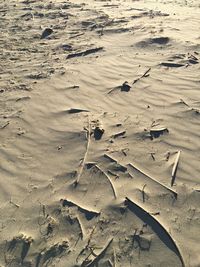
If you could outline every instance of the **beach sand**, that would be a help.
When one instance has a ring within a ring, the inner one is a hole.
[[[200,5],[198,0],[143,0],[139,1],[123,0],[91,0],[85,1],[73,0],[67,1],[51,0],[1,0],[0,5],[0,177],[0,267],[37,267],[48,266],[65,267],[92,266],[110,267],[180,267],[200,267],[200,206],[200,92]]]

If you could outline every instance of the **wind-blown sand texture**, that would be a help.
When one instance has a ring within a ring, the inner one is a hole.
[[[173,267],[200,267],[200,206],[200,163],[200,5],[199,0],[143,0],[139,1],[123,0],[89,0],[84,2],[77,0],[66,1],[54,0],[1,0],[0,5],[0,166],[0,267],[40,267],[44,266],[73,267],[83,266],[120,267],[156,267],[160,266]]]

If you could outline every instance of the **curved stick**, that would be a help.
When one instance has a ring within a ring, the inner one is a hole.
[[[176,254],[179,258],[182,264],[182,267],[186,267],[185,266],[184,260],[177,245],[175,241],[171,236],[164,226],[151,214],[148,212],[143,208],[130,199],[131,198],[126,197],[125,204],[131,211],[143,221],[151,227],[154,232],[155,232],[164,244]]]
[[[110,177],[96,164],[94,166],[106,177],[110,184],[113,192],[113,194],[116,200],[117,197],[115,188],[112,182]]]

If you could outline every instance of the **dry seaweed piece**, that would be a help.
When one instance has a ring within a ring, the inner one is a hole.
[[[115,188],[112,182],[110,177],[97,165],[95,163],[95,167],[102,173],[104,173],[102,174],[106,177],[110,184],[113,192],[113,194],[116,200],[117,197]]]
[[[172,175],[171,186],[173,186],[176,176],[177,169],[179,161],[181,151],[178,151],[177,154],[173,167],[172,171]]]
[[[53,30],[51,28],[47,28],[42,32],[41,39],[43,39],[47,37],[53,33]]]
[[[92,210],[90,210],[81,206],[78,204],[69,200],[65,199],[61,199],[60,201],[61,201],[63,207],[75,207],[73,206],[77,207],[80,212],[84,213],[87,220],[90,220],[100,215],[100,212]]]
[[[177,199],[177,192],[176,192],[170,188],[163,184],[158,181],[152,177],[143,172],[142,170],[135,166],[131,163],[129,163],[128,166],[129,166],[137,171],[146,177],[159,185],[168,191],[173,194],[174,198]]]
[[[94,136],[95,140],[100,140],[102,137],[105,131],[104,129],[98,126],[96,126],[94,130]]]
[[[121,86],[121,91],[128,92],[130,91],[131,87],[126,80]]]
[[[81,87],[78,85],[72,85],[74,86],[69,86],[65,88],[67,89],[79,89]]]
[[[159,65],[166,67],[175,68],[183,67],[186,65],[179,63],[167,62],[163,62]]]
[[[85,56],[91,54],[96,53],[104,49],[102,48],[104,47],[96,47],[98,48],[93,48],[85,50],[80,52],[70,54],[65,58],[68,59],[69,59],[77,57]]]
[[[128,208],[131,211],[143,221],[152,228],[152,229],[157,235],[164,244],[178,256],[181,262],[183,267],[185,267],[185,265],[184,260],[179,248],[175,241],[171,236],[167,229],[152,215],[144,209],[144,208],[137,204],[133,201],[130,198],[126,197],[125,202],[125,204]]]
[[[76,108],[71,108],[68,110],[66,111],[70,114],[77,113],[85,112],[89,112],[89,110],[82,109]]]
[[[64,44],[60,46],[64,51],[72,51],[72,46],[68,44]]]
[[[156,128],[158,127],[154,128],[151,128],[150,130],[150,134],[152,138],[158,138],[159,136],[165,134],[163,133],[167,133],[170,131],[165,127]]]
[[[121,90],[123,92],[124,91],[125,92],[129,92],[131,88],[131,87],[126,80],[122,85],[111,88],[108,92],[108,94],[110,94],[114,91],[117,90]]]

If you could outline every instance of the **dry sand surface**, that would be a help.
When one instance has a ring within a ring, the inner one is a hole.
[[[200,262],[200,74],[200,0],[88,0],[84,2],[77,0],[64,1],[56,0],[0,0],[0,196],[0,267],[50,267],[87,267],[159,267],[200,267]]]

